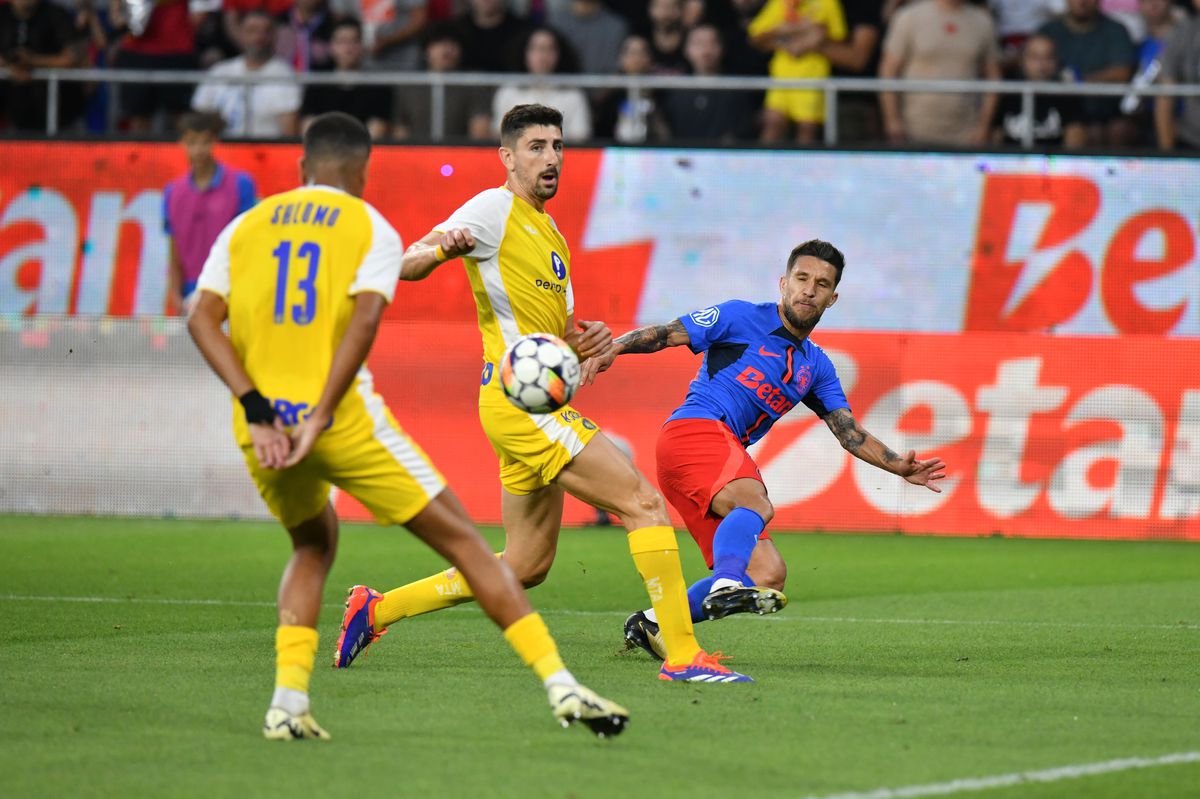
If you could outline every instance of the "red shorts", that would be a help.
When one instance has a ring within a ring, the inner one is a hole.
[[[748,478],[763,482],[757,466],[733,433],[724,423],[709,419],[680,419],[668,422],[660,431],[656,447],[658,483],[664,496],[682,517],[689,532],[699,546],[709,568],[713,566],[713,541],[716,529],[723,519],[711,511],[710,506],[714,496],[734,479]],[[769,539],[769,533],[764,529],[759,539]]]

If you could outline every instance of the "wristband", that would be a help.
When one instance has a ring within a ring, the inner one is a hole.
[[[440,263],[444,262],[448,260],[446,255],[441,245],[439,244],[434,247],[434,253],[436,260]]]
[[[276,418],[276,414],[271,402],[256,389],[252,389],[238,398],[245,412],[246,421],[251,424],[272,424]]]

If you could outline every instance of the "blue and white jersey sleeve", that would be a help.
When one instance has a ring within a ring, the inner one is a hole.
[[[809,392],[803,399],[803,403],[819,417],[823,417],[836,410],[849,407],[842,385],[831,360],[819,347],[815,347],[813,384]]]
[[[732,300],[721,304],[694,311],[679,318],[689,335],[689,348],[694,354],[706,351],[712,346],[726,340],[740,319],[756,306],[750,303],[739,300]]]

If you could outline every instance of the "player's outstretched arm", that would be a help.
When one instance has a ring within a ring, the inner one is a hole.
[[[387,306],[387,298],[372,291],[364,291],[356,295],[353,314],[334,356],[322,395],[312,412],[297,428],[293,435],[293,447],[284,467],[289,467],[299,462],[310,452],[317,439],[330,423],[333,413],[361,368],[375,339],[380,321]]]
[[[585,386],[592,383],[597,375],[610,367],[618,355],[656,352],[666,348],[690,344],[690,336],[679,318],[665,324],[645,326],[628,332],[614,340],[611,346],[604,352],[588,360],[583,366],[581,381]]]
[[[201,289],[189,314],[188,330],[201,353],[210,366],[240,401],[244,407],[253,446],[259,463],[266,468],[282,468],[291,448],[291,442],[268,400],[258,392],[230,340],[220,327],[227,317],[227,304],[220,295]]]
[[[939,457],[923,461],[917,460],[915,451],[910,451],[903,457],[894,452],[860,425],[847,408],[840,408],[823,417],[828,427],[846,450],[863,461],[902,477],[908,482],[926,487],[935,492],[941,492],[935,481],[945,478],[945,465]]]
[[[400,276],[401,280],[415,281],[424,279],[443,263],[469,253],[474,250],[477,241],[467,228],[458,228],[443,232],[433,231],[408,247],[402,257]]]

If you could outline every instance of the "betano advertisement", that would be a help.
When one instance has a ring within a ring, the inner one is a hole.
[[[814,336],[836,363],[856,417],[893,447],[942,456],[950,466],[941,495],[912,487],[843,453],[822,423],[801,407],[788,416],[754,449],[778,512],[778,528],[1039,536],[1200,538],[1200,260],[1200,165],[1183,160],[837,153],[786,153],[618,149],[569,152],[561,195],[549,207],[570,244],[578,315],[607,320],[618,333],[634,324],[659,321],[727,299],[770,300],[790,247],[810,237],[828,238],[849,260],[838,301]],[[166,240],[161,231],[161,185],[184,169],[181,152],[173,146],[12,144],[0,149],[0,314],[158,314],[164,306]],[[499,519],[495,461],[478,426],[474,404],[480,362],[469,289],[461,269],[450,264],[425,283],[402,286],[370,363],[382,392],[481,521]],[[469,196],[504,180],[493,149],[382,148],[374,155],[368,197],[409,241],[421,235]],[[578,397],[578,408],[630,443],[642,468],[652,475],[655,432],[685,391],[698,359],[679,350],[626,358]],[[219,154],[230,164],[252,172],[262,195],[292,187],[297,179],[297,147],[228,145]],[[571,504],[568,519],[586,521],[589,509]],[[343,513],[362,513],[340,497]]]

